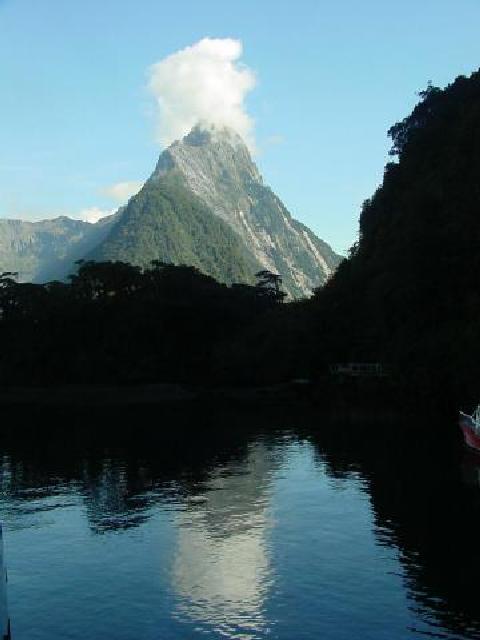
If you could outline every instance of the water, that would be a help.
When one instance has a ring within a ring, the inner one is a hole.
[[[354,423],[270,411],[176,412],[158,415],[49,416],[50,427],[38,427],[39,415],[11,417],[12,429],[0,438],[1,515],[9,577],[9,606],[14,640],[155,639],[332,639],[480,638],[480,611],[477,586],[480,573],[480,461],[464,453],[455,440],[435,438],[411,425],[392,425],[378,419]]]

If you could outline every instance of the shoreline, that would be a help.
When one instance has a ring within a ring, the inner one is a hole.
[[[86,385],[78,384],[47,387],[7,387],[0,390],[0,407],[28,406],[51,407],[115,407],[144,405],[149,406],[201,401],[226,402],[232,401],[263,402],[302,399],[303,395],[294,383],[287,383],[257,387],[205,387],[168,383],[159,383],[155,384],[129,385]]]

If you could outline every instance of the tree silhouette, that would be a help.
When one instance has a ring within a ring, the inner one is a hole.
[[[281,290],[281,285],[283,281],[281,276],[268,270],[261,270],[256,273],[257,282],[256,286],[265,294],[276,302],[281,302],[286,297],[286,293]]]

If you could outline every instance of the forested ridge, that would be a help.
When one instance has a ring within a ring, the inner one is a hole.
[[[390,128],[393,161],[387,164],[383,182],[371,199],[365,202],[361,213],[358,241],[326,287],[318,292],[312,302],[318,328],[318,335],[329,335],[329,341],[317,340],[317,359],[332,360],[380,361],[390,366],[398,384],[430,395],[447,394],[460,403],[468,405],[478,400],[480,392],[480,73],[476,72],[470,78],[460,77],[443,90],[430,86],[420,94],[420,101],[411,114]]]

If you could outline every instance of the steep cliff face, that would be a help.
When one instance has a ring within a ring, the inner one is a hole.
[[[65,278],[74,268],[75,261],[83,257],[95,246],[103,240],[117,219],[117,213],[92,224],[78,220],[74,220],[64,216],[53,219],[34,222],[19,220],[0,219],[0,272],[7,271],[18,272],[18,280],[22,282],[44,282],[49,280]]]
[[[312,289],[324,283],[339,263],[339,258],[330,247],[305,226],[293,219],[281,201],[264,182],[245,145],[240,136],[230,129],[204,128],[197,127],[184,138],[172,144],[160,157],[150,182],[159,182],[171,173],[176,173],[182,177],[187,187],[242,239],[247,249],[261,267],[283,275],[285,289],[294,297],[309,295]]]

